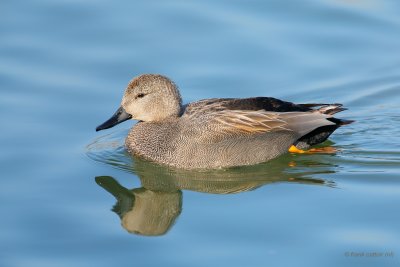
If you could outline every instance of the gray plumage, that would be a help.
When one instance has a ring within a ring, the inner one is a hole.
[[[262,97],[242,99],[205,99],[182,106],[179,92],[175,84],[163,75],[146,74],[133,79],[129,84],[126,90],[117,116],[139,120],[127,136],[125,144],[129,152],[156,162],[180,168],[190,169],[197,168],[216,168],[256,164],[272,159],[288,151],[289,147],[295,144],[305,147],[324,141],[339,126],[351,122],[337,119],[331,116],[335,113],[343,110],[340,104],[295,104],[272,98]],[[117,118],[113,118],[97,128],[97,130],[108,128],[122,121]]]

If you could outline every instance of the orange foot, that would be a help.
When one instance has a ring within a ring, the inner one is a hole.
[[[292,145],[289,149],[288,151],[292,153],[300,153],[298,154],[308,153],[312,154],[313,153],[323,153],[332,154],[337,152],[337,149],[333,147],[327,146],[329,147],[314,148],[307,150],[302,150],[297,148],[296,146]]]

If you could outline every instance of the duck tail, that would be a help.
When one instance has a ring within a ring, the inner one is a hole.
[[[316,112],[323,114],[329,115],[333,115],[342,111],[344,111],[348,109],[343,107],[343,104],[337,103],[332,104],[320,103],[308,103],[306,104],[299,104],[299,106],[310,109],[309,110],[309,111]],[[352,120],[348,120],[333,118],[329,118],[327,119],[333,122],[339,126],[351,124],[352,123],[356,121]]]
[[[298,104],[301,106],[305,108],[307,108],[311,111],[319,112],[320,113],[324,114],[331,115],[338,113],[342,111],[347,110],[347,108],[343,108],[343,104],[337,103],[332,104],[320,103],[308,103],[306,104]]]
[[[316,110],[316,111],[320,113],[329,115],[333,115],[342,111],[347,110],[347,108],[343,108],[342,106],[344,105],[340,104],[328,104],[330,105],[326,105],[322,106]]]
[[[316,112],[328,115],[333,115],[342,111],[348,110],[346,109],[348,108],[343,108],[343,105],[338,103],[334,103],[336,104],[323,104],[322,106],[318,105],[313,107],[319,107],[318,109],[314,109],[314,112]],[[331,117],[326,119],[328,120],[335,123],[338,127],[350,124],[356,121],[353,120],[337,119],[338,118]]]
[[[341,126],[350,124],[356,121],[354,120],[348,120],[335,118],[331,117],[333,118],[327,118],[327,120],[328,120],[335,123],[336,125]]]
[[[332,117],[332,115],[348,109],[341,107],[344,105],[337,103],[333,104],[300,104],[304,107],[309,108],[311,112],[319,113],[321,114],[330,115],[325,119],[335,124],[333,125],[327,125],[319,127],[315,129],[311,132],[303,136],[295,142],[295,146],[301,149],[307,149],[311,146],[324,142],[336,129],[342,126],[350,124],[356,121],[350,120],[340,119]]]

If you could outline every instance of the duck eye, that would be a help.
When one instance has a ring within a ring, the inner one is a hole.
[[[137,95],[136,98],[141,98],[145,96],[145,94],[143,93],[141,93]]]

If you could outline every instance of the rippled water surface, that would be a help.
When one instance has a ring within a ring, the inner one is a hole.
[[[293,1],[35,1],[6,1],[0,3],[0,121],[1,125],[0,234],[0,266],[281,266],[400,266],[400,21],[398,1],[357,0]],[[335,154],[288,154],[272,161],[254,166],[196,172],[172,169],[131,157],[123,149],[123,140],[133,123],[128,122],[110,130],[96,133],[94,128],[110,116],[118,106],[125,86],[132,77],[141,73],[160,73],[171,77],[179,86],[185,102],[212,97],[272,96],[295,102],[323,102],[344,103],[349,110],[337,115],[358,121],[336,131],[324,145],[336,148]]]

